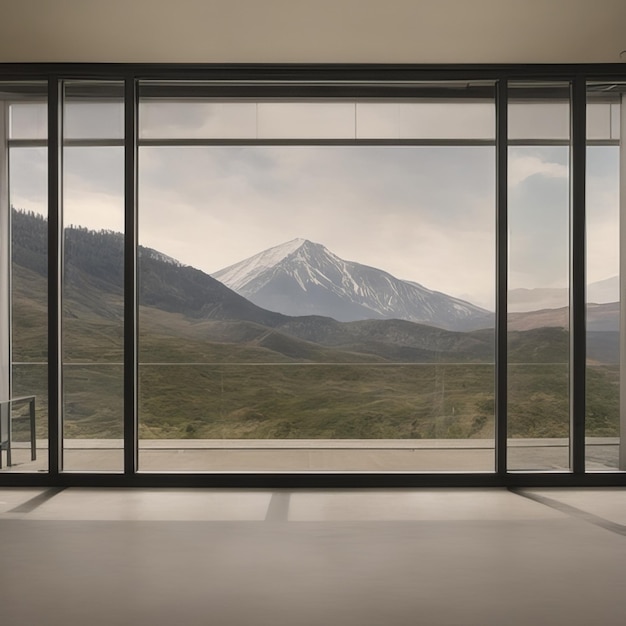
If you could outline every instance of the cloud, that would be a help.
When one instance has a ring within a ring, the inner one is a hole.
[[[569,281],[569,218],[570,202],[568,162],[569,150],[567,146],[555,147],[519,147],[510,150],[509,162],[515,183],[509,186],[509,283],[511,288],[566,287]],[[587,148],[586,206],[587,234],[587,278],[591,282],[619,275],[619,150],[611,146]]]
[[[521,155],[513,152],[509,155],[508,172],[508,183],[510,187],[514,187],[522,183],[532,176],[541,176],[549,178],[565,179],[569,179],[569,168],[564,164],[551,161],[536,155]]]
[[[9,184],[10,202],[15,208],[30,211],[44,215],[48,214],[47,187],[47,150],[43,148],[28,147],[18,148],[12,147],[10,151]]]
[[[122,147],[103,147],[95,149],[82,147],[66,149],[64,153],[63,190],[63,221],[65,226],[75,225],[84,226],[97,230],[110,230],[121,232],[124,228],[124,153]]]
[[[569,190],[567,170],[568,147],[562,146],[545,148],[529,147],[520,147],[510,150],[510,162],[519,175],[519,183],[509,186],[508,212],[509,240],[509,288],[567,287],[569,277]]]
[[[619,211],[620,202],[619,177],[619,148],[607,146],[590,148],[587,152],[586,214],[587,220],[587,282],[592,282],[619,275],[620,242]]]
[[[381,268],[393,274],[451,294],[467,293],[470,284],[480,302],[493,302],[495,209],[492,148],[427,148],[301,147],[142,148],[140,155],[140,242],[160,249],[183,262],[213,272],[274,245],[300,236],[321,243],[342,258]]]

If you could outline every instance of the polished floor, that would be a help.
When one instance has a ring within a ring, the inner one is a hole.
[[[624,625],[626,618],[626,489],[527,489],[513,492],[502,489],[449,489],[312,491],[80,489],[1,488],[0,493],[0,623],[7,626],[126,625],[392,626],[397,625]]]

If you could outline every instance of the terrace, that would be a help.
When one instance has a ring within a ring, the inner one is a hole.
[[[417,472],[494,472],[494,444],[490,439],[387,440],[179,440],[160,439],[139,441],[139,467],[141,472],[248,472],[255,473],[278,472]],[[509,441],[508,459],[512,470],[563,472],[569,471],[569,440],[564,438],[542,438],[538,439],[514,439]],[[123,440],[97,439],[65,439],[63,452],[65,472],[121,472],[123,468]],[[587,470],[591,472],[615,471],[619,466],[619,437],[594,437],[586,440]],[[48,446],[46,440],[37,440],[37,460],[31,460],[30,443],[13,444],[13,465],[3,470],[13,472],[46,472],[48,465]]]

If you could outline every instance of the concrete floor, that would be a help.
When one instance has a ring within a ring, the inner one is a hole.
[[[531,489],[515,492],[499,489],[460,489],[310,491],[77,489],[0,488],[0,622],[8,626],[105,625],[265,625],[278,626],[513,625],[624,625],[626,612],[626,489]]]

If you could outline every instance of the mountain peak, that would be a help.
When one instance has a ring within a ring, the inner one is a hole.
[[[295,250],[307,243],[311,243],[307,239],[301,238],[295,238],[291,240],[273,247],[272,249],[283,248],[287,249],[288,248]]]
[[[471,304],[428,289],[419,284],[400,280],[384,271],[340,258],[321,244],[298,238],[266,250],[254,256],[214,273],[213,277],[260,307],[292,316],[315,315],[331,317],[339,321],[394,318],[458,329],[491,323],[491,314]]]
[[[290,241],[275,247],[277,249],[291,250],[290,254],[294,252],[301,249],[308,250],[326,250],[325,246],[307,239],[301,238],[297,238]]]
[[[302,238],[296,238],[265,250],[255,255],[237,263],[222,269],[212,274],[214,278],[227,285],[233,290],[238,291],[268,269],[274,266],[301,248],[306,247],[319,245]]]

